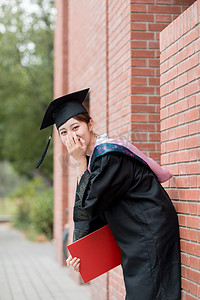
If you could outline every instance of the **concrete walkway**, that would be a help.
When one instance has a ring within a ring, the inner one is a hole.
[[[53,246],[51,242],[39,243],[31,242],[25,239],[21,233],[5,224],[0,224],[0,300],[82,300],[91,300],[87,286],[81,286],[77,284],[70,278],[69,271],[66,267],[60,267],[55,261],[53,255]]]

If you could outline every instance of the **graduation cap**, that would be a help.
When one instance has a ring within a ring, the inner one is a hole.
[[[42,155],[35,168],[38,168],[42,162],[45,156],[50,143],[52,137],[53,127],[52,125],[56,125],[57,129],[71,118],[79,114],[83,113],[87,113],[87,112],[86,108],[82,105],[83,101],[88,99],[89,95],[89,88],[82,90],[65,95],[54,100],[48,106],[41,124],[40,130],[41,130],[47,127],[52,126],[51,133],[46,147]]]

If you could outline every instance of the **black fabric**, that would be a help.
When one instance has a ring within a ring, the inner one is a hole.
[[[118,244],[122,251],[122,265],[127,295],[125,300],[180,300],[180,258],[179,231],[177,215],[173,205],[168,195],[151,170],[136,160],[122,154],[116,153],[110,153],[97,158],[94,162],[91,169],[91,175],[86,171],[83,176],[78,187],[76,197],[79,202],[79,207],[85,211],[87,215],[88,222],[93,222],[99,214],[105,215],[107,221]]]
[[[40,159],[37,163],[35,167],[36,169],[40,166],[44,159],[50,144],[52,137],[53,131],[53,127],[52,125],[51,132],[51,133],[48,140],[47,144],[43,153]]]
[[[83,90],[68,94],[58,98],[52,101],[47,108],[43,119],[41,125],[40,130],[41,130],[51,125],[56,124],[57,129],[71,118],[81,113],[87,113],[87,111],[83,105],[82,106],[83,101],[88,99],[89,95],[89,88]]]
[[[90,174],[87,170],[82,177],[80,181],[79,185],[77,185],[76,195],[74,209],[73,218],[74,222],[74,226],[73,241],[75,241],[102,227],[108,223],[103,215],[104,214],[98,214],[94,217],[91,220],[90,216],[86,210],[82,208],[81,200],[83,196],[90,179]]]

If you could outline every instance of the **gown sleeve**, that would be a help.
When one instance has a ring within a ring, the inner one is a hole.
[[[131,184],[131,177],[129,172],[127,168],[128,163],[130,167],[130,158],[122,154],[116,153],[109,153],[104,155],[97,158],[94,162],[91,169],[91,174],[87,169],[84,173],[77,188],[77,192],[76,193],[79,199],[79,207],[81,206],[87,218],[91,220],[99,214],[103,213],[113,202],[118,200],[127,190]]]

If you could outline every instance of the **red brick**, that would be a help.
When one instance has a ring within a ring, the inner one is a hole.
[[[199,229],[200,227],[200,219],[197,217],[193,217],[187,216],[186,221],[187,219],[187,227],[189,227]]]
[[[159,59],[149,59],[149,66],[152,67],[159,67]]]
[[[185,95],[186,97],[199,91],[200,90],[199,85],[199,83],[197,82],[193,82],[189,84],[185,87]]]
[[[188,78],[187,73],[183,73],[182,75],[178,76],[175,80],[175,87],[176,89],[180,87],[181,86],[186,85],[188,82]]]
[[[161,15],[157,14],[156,17],[156,22],[160,22],[169,24],[172,20],[170,13],[168,16],[167,14],[165,15],[166,14]]]
[[[197,187],[197,178],[195,175],[194,177],[190,177],[190,187],[193,188],[193,187]]]
[[[134,40],[134,39],[137,40],[147,40],[145,39],[149,40],[153,40],[154,38],[154,33],[152,32],[143,32],[143,31],[141,32],[131,31],[131,39]]]
[[[192,149],[190,150],[189,151],[189,157],[190,161],[198,160],[197,159],[197,149]]]
[[[132,86],[131,89],[131,93],[140,94],[153,94],[154,90],[154,89],[153,87],[143,86],[142,87],[138,86]]]
[[[173,0],[156,0],[156,3],[154,4],[165,4],[172,5],[173,4]]]
[[[160,79],[158,78],[149,78],[149,85],[158,85],[158,87],[160,83]]]
[[[188,278],[189,279],[197,283],[200,283],[200,276],[199,272],[191,269],[187,269],[186,273]]]
[[[151,4],[154,3],[154,0],[144,0],[146,1],[142,0],[134,0],[134,3],[140,3],[145,4],[143,3],[147,4]]]
[[[131,48],[134,49],[146,49],[147,47],[147,42],[145,41],[135,40],[131,40]]]
[[[186,46],[190,43],[197,39],[199,36],[198,28],[194,28],[193,30],[188,33],[188,34],[184,36],[184,45]]]
[[[155,112],[155,107],[152,105],[142,105],[134,104],[136,105],[132,105],[132,112],[140,112],[138,113],[144,112],[148,112],[150,113]]]
[[[176,113],[179,113],[180,112],[188,109],[188,100],[187,99],[183,99],[180,101],[175,103],[175,107]]]
[[[176,204],[176,211],[179,213],[185,213],[185,214],[189,213],[189,205],[186,203],[180,202]],[[189,233],[188,229],[184,228],[183,227],[181,231],[182,235],[181,238],[184,238],[184,236],[186,240],[187,239],[189,238]],[[179,187],[181,186],[180,184]]]
[[[146,59],[142,59],[134,58],[136,59],[131,59],[131,66],[134,67],[146,67],[147,65],[147,60]]]
[[[193,137],[188,137],[185,142],[185,147],[187,148],[196,147],[200,146],[200,137],[198,136],[191,136]]]
[[[135,114],[131,116],[131,121],[134,122],[138,122],[141,123],[139,122],[143,123],[147,122],[147,115],[143,114]]]
[[[141,5],[137,4],[131,4],[131,12],[146,12],[147,10],[147,6],[145,5],[139,4]]]
[[[190,293],[196,296],[197,294],[197,285],[191,282],[190,285]]]
[[[149,133],[149,137],[150,141],[156,141],[160,142],[160,133]]]
[[[138,103],[139,105],[139,103],[142,104],[147,103],[147,97],[145,96],[136,95],[132,95],[131,97],[132,101],[130,102],[134,103]]]
[[[141,31],[145,31],[146,29],[146,23],[141,23],[131,22],[131,30]]]
[[[197,231],[195,230],[190,229],[189,233],[190,231],[190,239],[189,237],[190,241],[197,242]],[[193,267],[192,263],[190,261],[190,266]],[[191,261],[191,258],[190,259]]]
[[[148,48],[151,49],[159,49],[159,41],[149,41],[148,44]]]
[[[184,278],[182,278],[181,281],[181,285],[184,290],[189,291],[189,284],[188,280],[187,280]]]
[[[146,131],[148,130],[149,132],[153,132],[155,131],[155,127],[153,123],[152,125],[147,123],[148,124],[134,124],[133,129],[134,130],[143,131],[141,132]]]
[[[175,129],[176,133],[176,138],[178,138],[183,137],[188,135],[188,125],[183,125],[185,126],[178,127]]]
[[[187,5],[186,3],[186,1],[184,0],[173,0],[173,4],[176,5],[183,5],[184,6],[185,5],[189,6],[193,4],[194,2],[194,0],[187,0]]]
[[[156,122],[159,122],[160,120],[160,116],[155,114],[151,114],[153,115],[149,115],[149,122],[151,123],[154,122],[152,123]]]
[[[188,107],[191,108],[196,106],[196,95],[194,95],[188,98]]]
[[[149,102],[150,104],[154,103],[157,104],[155,103],[160,103],[160,96],[149,96]]]
[[[143,77],[132,77],[131,80],[131,84],[134,85],[146,85],[147,83],[147,78]]]
[[[151,31],[158,31],[159,32],[163,30],[167,25],[168,24],[156,23],[158,24],[154,23],[156,24],[148,24],[148,30]]]
[[[132,75],[143,76],[154,76],[154,70],[151,68],[134,68],[136,67],[132,68]]]
[[[148,12],[151,13],[159,13],[176,14],[180,14],[181,10],[179,6],[173,6],[165,5],[167,6],[161,5],[149,5],[148,8]]]
[[[178,73],[178,69],[179,68],[175,67],[171,69],[167,72],[166,77],[166,81],[169,81],[174,78],[177,77]]]
[[[188,49],[187,48],[183,48],[182,50],[178,52],[175,56],[175,59],[177,64],[181,62],[182,61],[183,61],[188,58]]]
[[[199,61],[198,63],[198,56],[196,55],[194,56],[193,56],[184,61],[178,65],[178,74],[182,74],[182,73],[187,71],[198,65]]]
[[[131,16],[131,21],[147,22],[153,22],[154,20],[154,16],[153,14],[149,14],[148,12],[148,14],[136,13],[132,13]]]
[[[195,201],[199,201],[200,199],[200,191],[198,190],[186,190],[185,192],[185,196],[187,200]]]

